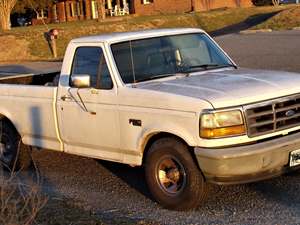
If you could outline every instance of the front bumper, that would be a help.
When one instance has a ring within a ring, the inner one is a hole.
[[[254,182],[274,177],[290,171],[300,169],[300,167],[289,167],[290,154],[292,151],[300,149],[300,132],[286,136],[280,137],[270,140],[258,143],[235,147],[212,149],[196,147],[194,151],[200,168],[208,182],[220,184],[234,184]]]

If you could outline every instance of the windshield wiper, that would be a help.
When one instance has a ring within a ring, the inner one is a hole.
[[[216,68],[229,67],[234,67],[234,65],[230,64],[204,64],[200,65],[195,65],[187,67],[190,69],[198,68],[202,68],[206,70],[211,67],[215,68],[218,67]]]
[[[198,68],[204,70],[220,68],[229,67],[233,67],[237,69],[237,67],[233,64],[202,64],[200,65],[186,65],[180,69],[180,72],[183,73],[189,74],[193,72],[197,72],[197,70],[194,70]]]
[[[150,81],[151,80],[163,78],[177,75],[175,74],[164,74],[160,75],[157,75],[145,78],[135,80],[135,83],[146,81]]]

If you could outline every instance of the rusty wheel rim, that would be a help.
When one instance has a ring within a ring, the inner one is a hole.
[[[173,156],[167,156],[163,158],[162,158],[157,165],[156,178],[158,182],[160,187],[163,191],[169,195],[177,195],[182,192],[186,184],[186,172],[184,167],[180,162],[178,159]]]

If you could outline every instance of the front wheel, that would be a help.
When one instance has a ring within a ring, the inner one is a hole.
[[[203,202],[207,192],[207,186],[201,173],[194,161],[186,145],[174,138],[162,138],[157,141],[151,146],[147,155],[145,169],[146,180],[151,193],[157,202],[161,204],[165,208],[177,210],[187,210],[196,208]]]

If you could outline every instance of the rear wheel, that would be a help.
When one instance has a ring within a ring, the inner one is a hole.
[[[204,200],[207,193],[207,186],[201,173],[194,161],[186,145],[174,138],[162,138],[154,143],[150,148],[147,155],[145,169],[146,179],[149,189],[156,201],[160,203],[164,208],[179,210],[186,210],[198,207]]]
[[[1,120],[0,123],[0,167],[1,165],[4,170],[7,170],[11,172],[16,171],[21,169],[25,169],[30,166],[31,162],[31,159],[30,148],[22,143],[20,136],[12,124],[5,120]]]

